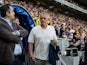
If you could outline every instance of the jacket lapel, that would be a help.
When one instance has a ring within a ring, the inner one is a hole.
[[[1,21],[0,22],[2,22],[2,23],[9,31],[13,31],[13,30],[6,21],[0,18]]]

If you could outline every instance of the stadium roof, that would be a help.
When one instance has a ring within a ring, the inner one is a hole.
[[[74,1],[80,5],[81,5],[87,8],[87,0],[72,0]]]

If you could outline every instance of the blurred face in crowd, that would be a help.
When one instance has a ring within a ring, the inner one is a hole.
[[[19,25],[20,23],[18,18],[15,18],[13,22]]]
[[[87,39],[87,30],[85,33]]]
[[[80,34],[78,33],[74,36],[78,39],[80,39]]]
[[[7,17],[11,20],[15,19],[15,14],[13,9],[10,5],[9,7],[10,8],[9,11],[7,13]]]
[[[16,23],[19,24],[20,24],[19,20],[20,19],[16,18]]]

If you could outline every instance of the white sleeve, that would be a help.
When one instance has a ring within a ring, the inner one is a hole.
[[[30,32],[29,36],[28,37],[28,42],[34,43],[34,31],[33,28]]]

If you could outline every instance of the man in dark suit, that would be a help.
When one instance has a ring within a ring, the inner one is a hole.
[[[7,4],[0,7],[1,16],[0,19],[0,65],[8,65],[12,64],[15,60],[14,53],[15,44],[20,43],[20,46],[22,42],[20,38],[20,37],[24,37],[28,35],[28,33],[24,28],[17,24],[11,21],[14,19],[15,19],[15,14],[13,9],[11,5]]]

